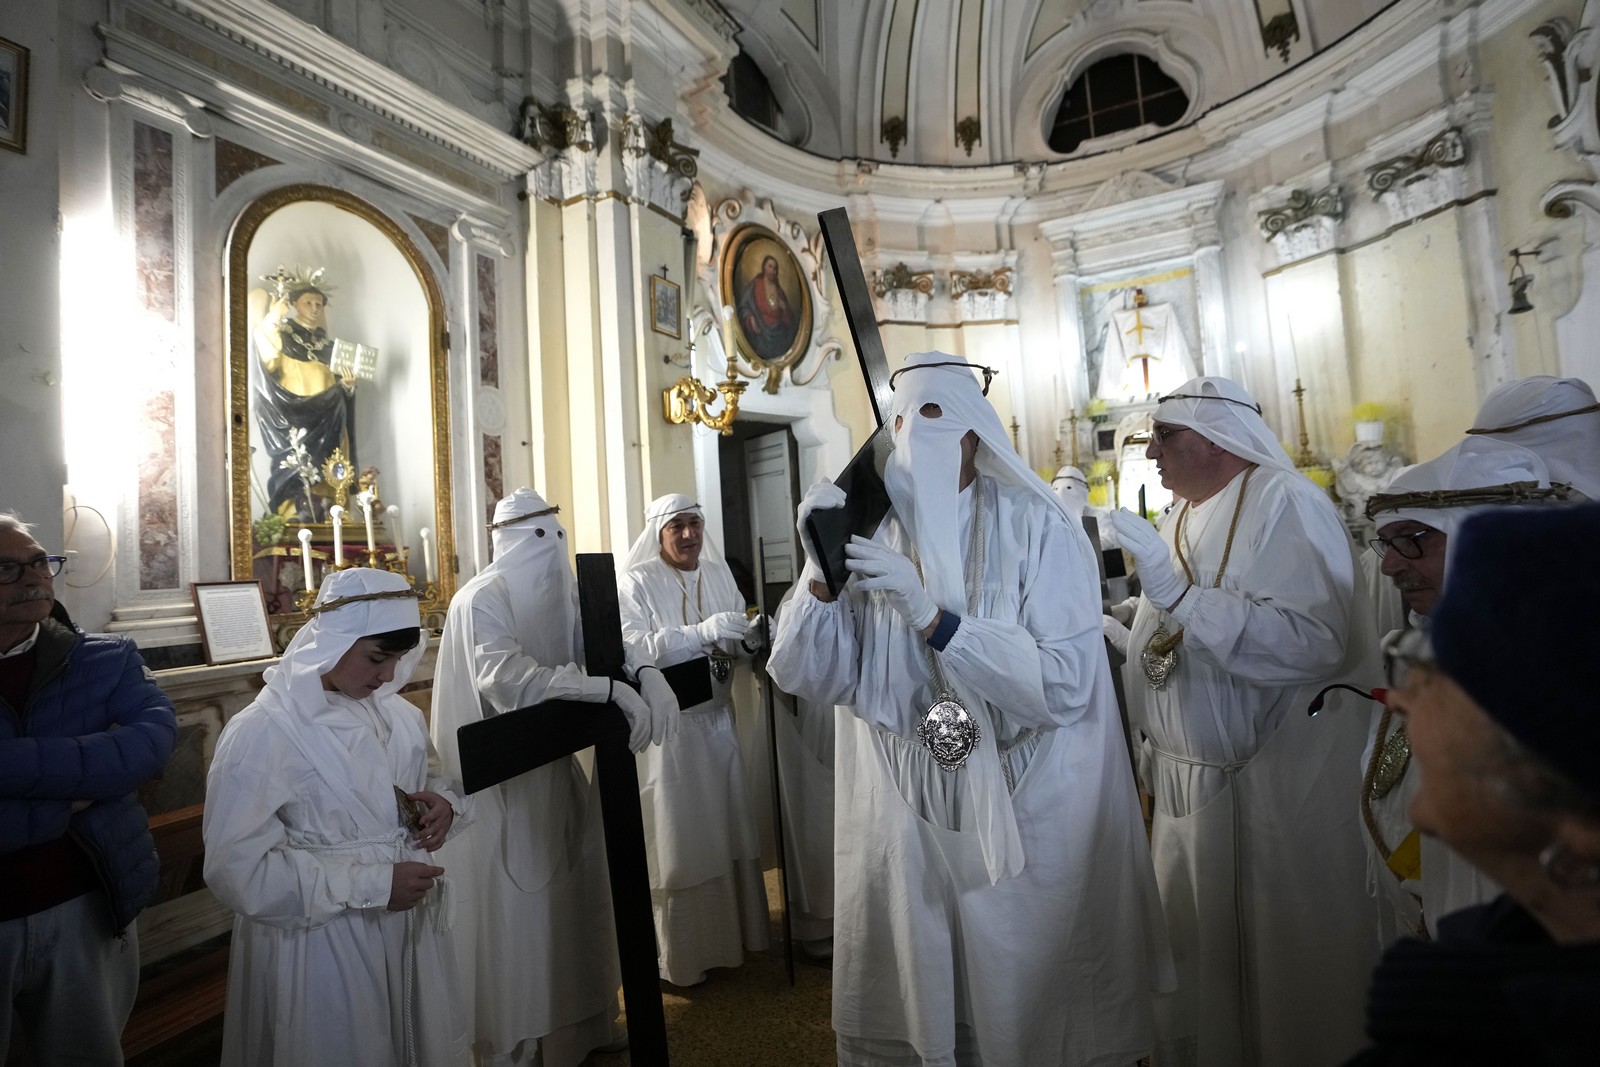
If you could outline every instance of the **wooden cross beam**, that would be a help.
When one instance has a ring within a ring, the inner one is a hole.
[[[635,757],[628,749],[629,728],[625,715],[614,705],[558,699],[460,726],[457,734],[466,791],[471,794],[593,746],[632,1062],[635,1067],[665,1067],[669,1062]],[[614,561],[609,553],[582,553],[577,556],[577,574],[586,670],[591,677],[623,678],[624,654]]]

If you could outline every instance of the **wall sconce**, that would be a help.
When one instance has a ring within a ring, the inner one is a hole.
[[[725,305],[723,309],[723,344],[729,375],[713,387],[706,385],[691,375],[684,375],[663,392],[663,411],[666,421],[671,424],[698,424],[729,436],[738,413],[740,398],[749,383],[736,379],[732,344],[732,329],[733,309]],[[720,395],[724,404],[721,412],[714,415],[708,410]]]
[[[1527,294],[1535,278],[1521,264],[1520,260],[1525,256],[1537,259],[1539,254],[1537,248],[1527,251],[1513,249],[1510,254],[1515,258],[1509,277],[1509,283],[1511,291],[1511,304],[1508,310],[1510,314],[1522,314],[1535,308]]]

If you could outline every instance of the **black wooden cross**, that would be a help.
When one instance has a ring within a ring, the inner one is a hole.
[[[630,1045],[630,1062],[637,1067],[667,1067],[668,1056],[635,756],[627,749],[630,730],[625,715],[615,706],[557,699],[460,726],[458,740],[465,790],[471,794],[593,746]],[[577,574],[586,670],[590,676],[623,680],[624,655],[614,562],[610,553],[583,553],[577,555]]]

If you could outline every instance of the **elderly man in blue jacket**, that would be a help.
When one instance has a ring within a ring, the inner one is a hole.
[[[138,978],[138,953],[133,920],[155,893],[159,861],[135,790],[162,771],[177,736],[173,709],[129,639],[80,632],[54,601],[52,580],[65,558],[48,554],[14,515],[0,513],[0,997],[0,1060],[10,1049],[37,1063],[121,1064],[120,1036],[133,1004]]]

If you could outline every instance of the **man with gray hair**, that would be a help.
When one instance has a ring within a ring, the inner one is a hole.
[[[130,639],[81,632],[54,599],[52,578],[59,574],[66,557],[48,554],[18,517],[0,512],[0,886],[0,1059],[10,1049],[41,1064],[75,1063],[122,1064],[120,1038],[137,992],[139,957],[134,919],[155,894],[159,863],[136,790],[161,772],[174,747],[176,728],[172,704],[157,686]]]
[[[1398,589],[1409,612],[1409,628],[1428,630],[1434,609],[1444,592],[1447,561],[1453,536],[1466,518],[1483,510],[1564,500],[1572,493],[1567,485],[1551,485],[1544,461],[1531,450],[1494,436],[1468,436],[1436,458],[1402,470],[1385,492],[1371,497],[1365,513],[1379,535],[1370,542],[1378,557],[1380,570]],[[1387,943],[1404,934],[1437,936],[1438,920],[1447,913],[1493,899],[1499,888],[1436,837],[1419,834],[1408,813],[1419,784],[1411,769],[1409,737],[1405,725],[1385,706],[1374,709],[1358,804],[1367,836],[1369,885],[1378,903],[1380,937]]]
[[[1131,627],[1126,693],[1147,788],[1153,797],[1152,851],[1179,974],[1179,991],[1157,1003],[1157,1062],[1183,1065],[1335,1064],[1359,1046],[1363,995],[1378,943],[1372,935],[1360,826],[1348,799],[1367,724],[1365,714],[1306,714],[1315,693],[1332,681],[1375,684],[1377,650],[1349,535],[1328,496],[1297,471],[1246,391],[1228,379],[1201,376],[1162,398],[1154,412],[1148,456],[1178,501],[1159,530],[1125,509],[1111,515],[1118,539],[1135,560],[1143,589]]]

